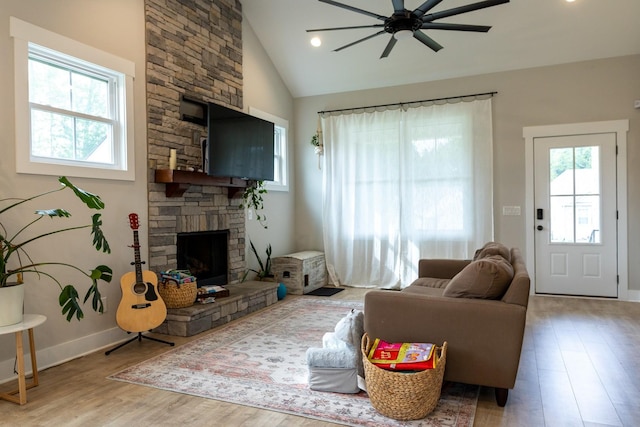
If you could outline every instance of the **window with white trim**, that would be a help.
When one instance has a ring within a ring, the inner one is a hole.
[[[135,179],[133,156],[133,136],[132,89],[134,64],[130,62],[11,17],[11,34],[14,38],[16,79],[16,163],[18,172],[44,174],[131,180]]]
[[[288,176],[288,121],[279,117],[261,111],[250,106],[249,113],[254,116],[274,123],[274,180],[265,182],[266,188],[270,191],[289,191]]]

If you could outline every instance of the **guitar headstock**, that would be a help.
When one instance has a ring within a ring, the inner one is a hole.
[[[136,230],[140,227],[139,226],[138,214],[134,213],[130,213],[128,216],[129,218],[130,227],[132,230]]]

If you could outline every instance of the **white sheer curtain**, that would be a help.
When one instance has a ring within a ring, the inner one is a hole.
[[[388,288],[404,287],[417,277],[418,259],[427,257],[470,258],[477,248],[493,238],[492,185],[492,138],[491,99],[412,108],[328,116],[321,119],[324,145],[323,192],[324,249],[328,267],[343,285]]]

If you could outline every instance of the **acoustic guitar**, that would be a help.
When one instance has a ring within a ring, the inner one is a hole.
[[[116,314],[116,320],[119,327],[128,332],[141,332],[150,330],[160,325],[165,320],[167,313],[166,305],[156,290],[158,280],[156,274],[151,271],[143,270],[141,266],[145,262],[140,259],[140,248],[138,236],[138,214],[130,213],[129,218],[130,226],[133,231],[134,262],[130,263],[135,266],[135,272],[128,272],[123,275],[120,280],[122,295]]]

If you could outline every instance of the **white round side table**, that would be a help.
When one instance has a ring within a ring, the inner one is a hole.
[[[7,400],[22,405],[27,402],[26,390],[38,385],[38,374],[33,329],[46,321],[46,316],[37,314],[24,314],[22,322],[16,324],[0,327],[0,335],[15,333],[15,339],[17,366],[18,382],[18,389],[10,392],[0,393],[0,399]],[[31,361],[33,376],[31,384],[27,385],[25,375],[23,337],[23,331],[28,330]]]

